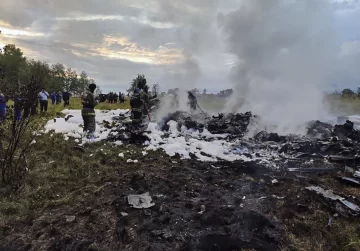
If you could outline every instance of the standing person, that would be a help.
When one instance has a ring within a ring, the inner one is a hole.
[[[69,104],[70,95],[69,92],[63,92],[63,95],[64,107],[68,106]]]
[[[143,115],[145,116],[149,116],[149,99],[148,86],[146,85],[141,92],[140,97],[142,100],[144,105],[143,106]]]
[[[17,95],[19,94],[15,95],[14,100],[14,109],[15,117],[16,121],[20,121],[21,120],[22,110],[22,106],[21,101],[22,101],[19,95]]]
[[[0,93],[0,123],[1,123],[5,120],[6,114],[6,100],[5,95],[1,93],[1,90]]]
[[[83,105],[82,112],[82,116],[84,124],[83,131],[87,138],[93,140],[94,138],[94,133],[96,128],[95,117],[95,112],[94,108],[99,102],[95,99],[94,94],[95,88],[96,90],[96,85],[92,83],[85,92],[82,93],[81,97],[81,101]]]
[[[44,87],[40,93],[39,92],[40,104],[40,108],[41,112],[47,112],[48,104],[48,100],[49,94],[45,91]]]
[[[135,88],[134,92],[130,100],[131,111],[131,115],[132,123],[138,125],[142,123],[143,115],[144,103],[140,95],[140,90],[137,88]]]
[[[190,91],[188,91],[188,96],[190,108],[192,110],[196,110],[197,102],[197,100],[193,93]]]
[[[50,96],[51,96],[52,104],[53,106],[55,103],[55,101],[56,97],[55,92],[52,92]]]

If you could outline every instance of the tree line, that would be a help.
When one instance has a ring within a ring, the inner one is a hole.
[[[75,70],[70,68],[66,69],[64,65],[59,63],[50,65],[46,62],[32,59],[27,59],[24,55],[21,49],[12,44],[8,44],[2,49],[0,49],[0,91],[5,95],[11,97],[23,86],[29,83],[31,79],[41,88],[44,88],[49,91],[60,92],[66,91],[76,95],[80,95],[90,83],[95,83],[94,79],[90,78],[84,70],[79,75]]]

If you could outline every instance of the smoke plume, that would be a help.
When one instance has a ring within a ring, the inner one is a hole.
[[[299,133],[298,126],[312,119],[324,119],[327,115],[326,108],[323,102],[324,90],[329,86],[329,78],[334,66],[338,49],[335,33],[333,29],[333,13],[329,1],[317,0],[243,0],[240,8],[225,15],[219,14],[218,23],[222,31],[229,52],[235,54],[238,60],[230,75],[234,85],[234,93],[228,102],[225,109],[226,112],[238,112],[251,111],[255,114],[260,115],[265,126],[276,125],[276,131],[283,133],[294,132]]]

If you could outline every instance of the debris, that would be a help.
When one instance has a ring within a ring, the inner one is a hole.
[[[118,156],[122,158],[124,158],[124,153],[119,153],[119,155]]]
[[[197,213],[199,214],[203,214],[205,211],[206,210],[205,205],[201,205],[200,208],[200,212]]]
[[[138,209],[145,208],[149,208],[155,205],[155,203],[152,203],[152,198],[150,197],[148,192],[140,195],[128,195],[127,200],[128,198],[128,203],[133,206],[133,207]]]
[[[338,177],[340,180],[341,181],[346,183],[349,184],[357,186],[360,186],[360,181],[356,179],[347,177]]]
[[[128,158],[127,163],[138,163],[138,160],[135,160],[129,159]]]
[[[347,166],[346,165],[344,171],[348,173],[354,174],[355,172],[356,171],[352,168]]]
[[[354,175],[352,176],[360,178],[360,171],[355,171]]]
[[[272,182],[272,184],[276,184],[279,183],[277,179],[273,179]]]
[[[76,217],[74,216],[65,216],[66,222],[67,223],[73,223],[76,219]]]
[[[340,196],[335,194],[330,190],[324,190],[323,188],[314,186],[311,186],[304,188],[310,191],[314,191],[318,194],[320,194],[324,196],[324,197],[334,201],[339,201],[345,205],[347,207],[353,211],[357,212],[358,213],[360,212],[360,208],[356,205],[348,201],[344,198]]]
[[[172,237],[172,233],[169,230],[165,229],[163,230],[154,230],[150,232],[155,236],[159,236],[162,237],[166,239],[168,239]]]
[[[335,167],[337,168],[288,168],[288,171],[293,172],[300,172],[309,173],[326,172],[338,172],[343,170],[343,168],[339,167]]]
[[[124,217],[130,215],[128,213],[124,212],[120,212],[120,215]]]
[[[335,162],[342,162],[351,161],[360,160],[360,157],[358,156],[354,156],[350,157],[346,156],[335,155],[331,155],[333,156],[329,156],[329,160]]]

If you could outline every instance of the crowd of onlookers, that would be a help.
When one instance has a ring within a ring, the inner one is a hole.
[[[22,101],[20,97],[16,95],[12,98],[14,102],[14,113],[16,120],[20,120],[22,116],[23,117],[28,117],[29,115],[33,115],[37,114],[38,107],[40,103],[40,112],[42,113],[47,112],[48,108],[48,99],[50,98],[53,105],[58,105],[64,102],[64,108],[70,104],[70,98],[71,94],[68,92],[51,92],[50,94],[43,88],[38,94],[38,99],[35,99],[32,105],[28,106],[22,105]],[[7,103],[9,99],[0,90],[0,124],[5,119],[7,112]]]
[[[109,103],[113,104],[114,103],[124,103],[125,101],[125,94],[120,92],[119,93],[119,94],[112,92],[111,92],[106,95],[106,99],[107,99]]]

